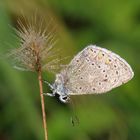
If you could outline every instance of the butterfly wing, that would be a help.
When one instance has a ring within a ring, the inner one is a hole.
[[[94,45],[90,45],[76,55],[72,60],[65,71],[65,75],[67,78],[67,82],[65,82],[65,86],[68,90],[70,95],[88,94],[103,93],[104,93],[129,81],[133,76],[134,75],[132,70],[129,64],[123,59],[118,55],[106,49],[98,47]]]

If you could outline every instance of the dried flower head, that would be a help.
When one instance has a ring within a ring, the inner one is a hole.
[[[47,24],[46,25],[45,19],[38,17],[40,16],[35,15],[35,17],[29,20],[24,17],[23,19],[18,20],[18,29],[16,29],[17,34],[20,41],[20,47],[17,48],[12,50],[9,54],[8,52],[8,58],[12,59],[13,64],[15,68],[22,70],[33,71],[38,71],[39,68],[47,70],[53,69],[55,66],[55,64],[60,60],[58,59],[53,59],[51,62],[50,59],[56,54],[52,50],[53,47],[56,42],[55,28],[53,27],[51,27],[52,20]],[[49,62],[46,61],[50,60],[49,61]]]

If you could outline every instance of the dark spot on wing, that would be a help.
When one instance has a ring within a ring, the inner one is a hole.
[[[93,51],[92,47],[90,50],[93,52]]]
[[[105,79],[102,81],[106,82],[109,80],[107,79]]]
[[[79,61],[80,60],[76,60],[77,64]]]
[[[115,68],[118,66],[114,65]]]
[[[93,91],[95,91],[95,88],[93,88]]]

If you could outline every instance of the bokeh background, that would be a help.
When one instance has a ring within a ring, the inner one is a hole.
[[[104,47],[117,53],[127,60],[132,67],[135,73],[135,77],[128,83],[109,92],[109,94],[98,95],[78,96],[74,97],[75,107],[74,105],[75,111],[79,119],[79,124],[72,125],[70,119],[73,114],[70,107],[59,102],[55,98],[45,97],[47,119],[49,138],[49,140],[140,140],[140,63],[139,65],[140,57],[140,0],[119,0],[115,1],[111,0],[61,0],[4,0],[6,1],[0,0],[0,53],[4,52],[8,46],[18,47],[16,41],[12,27],[16,27],[16,22],[23,12],[27,16],[31,16],[36,9],[41,12],[43,17],[52,17],[57,25],[58,35],[59,40],[57,45],[55,46],[61,49],[61,57],[71,56],[67,62],[79,51],[83,49],[86,45],[93,44]],[[43,132],[41,111],[39,91],[37,77],[37,73],[18,71],[14,69],[2,58],[0,61],[0,140],[43,140],[44,137]],[[54,75],[50,73],[45,73],[43,78],[50,82],[54,82]],[[49,91],[46,85],[44,85],[44,91]]]

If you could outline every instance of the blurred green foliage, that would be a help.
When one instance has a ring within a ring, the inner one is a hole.
[[[140,89],[140,67],[139,63],[140,57],[140,0],[120,0],[116,1],[110,0],[103,1],[99,0],[68,0],[70,1],[62,0],[32,0],[28,1],[20,0],[6,0],[4,1],[0,0],[0,52],[3,53],[7,49],[8,43],[14,47],[17,46],[17,41],[13,36],[14,32],[11,27],[11,26],[15,27],[16,19],[21,16],[21,11],[27,16],[31,16],[35,10],[41,11],[46,18],[49,16],[53,18],[58,29],[59,41],[55,48],[61,49],[61,57],[69,56],[72,58],[74,54],[89,44],[95,44],[113,51],[119,54],[131,64],[136,76],[129,83],[111,91],[109,94],[99,95],[78,96],[74,97],[75,104],[75,111],[79,119],[80,123],[74,127],[71,125],[70,118],[72,115],[71,110],[68,106],[64,105],[49,97],[45,97],[47,120],[49,136],[49,140],[133,140],[140,140],[140,101],[139,103],[140,95],[139,93]],[[36,73],[18,71],[12,68],[5,60],[1,59],[0,64],[0,140],[41,140],[44,138],[43,131],[39,91],[37,77]],[[44,78],[49,81],[54,82],[54,75],[49,73],[44,73]],[[48,91],[46,85],[44,85],[44,91]]]

